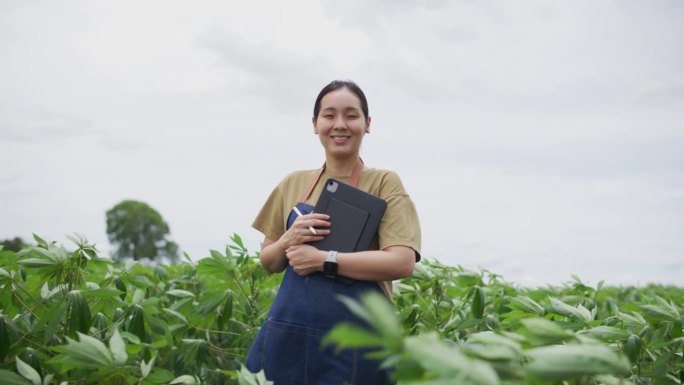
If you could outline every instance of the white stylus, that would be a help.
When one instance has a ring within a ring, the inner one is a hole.
[[[299,217],[303,216],[303,215],[299,209],[295,206],[294,205],[293,209],[295,212]],[[312,226],[309,226],[309,229],[313,235],[317,235],[317,234],[315,230]]]

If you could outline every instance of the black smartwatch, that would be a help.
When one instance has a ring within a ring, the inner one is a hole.
[[[325,261],[323,265],[323,273],[325,277],[332,278],[337,278],[338,264],[336,259],[337,251],[330,250]]]

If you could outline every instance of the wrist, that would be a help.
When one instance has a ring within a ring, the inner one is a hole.
[[[331,250],[326,253],[326,257],[323,266],[323,273],[326,277],[331,278],[337,278],[338,272],[337,251]]]
[[[278,247],[279,254],[283,256],[283,258],[286,258],[286,252],[289,247],[289,245],[287,241],[281,237],[276,243],[277,249]]]
[[[318,270],[319,272],[323,272],[324,270],[324,266],[328,253],[327,251],[321,250],[317,250],[317,254],[320,261],[320,262],[318,265]]]

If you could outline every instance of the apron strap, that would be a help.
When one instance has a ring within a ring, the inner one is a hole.
[[[324,165],[317,171],[309,184],[303,193],[298,202],[305,202],[309,197],[313,191],[318,182],[326,167],[325,162]],[[354,187],[357,187],[361,174],[364,168],[364,164],[360,157],[355,164],[348,184]]]

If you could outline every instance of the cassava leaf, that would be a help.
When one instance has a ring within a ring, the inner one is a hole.
[[[19,375],[13,372],[4,369],[0,369],[0,376],[3,385],[33,385],[30,381]]]
[[[41,377],[37,371],[32,367],[28,364],[23,361],[18,357],[16,357],[16,367],[19,374],[30,381],[34,385],[41,385]]]
[[[586,375],[609,374],[623,376],[629,376],[631,366],[625,357],[602,345],[552,345],[529,350],[525,353],[531,361],[526,367],[527,372],[538,378],[548,380],[557,380],[570,379]]]
[[[109,341],[109,348],[112,354],[112,357],[115,363],[119,365],[123,365],[127,362],[128,356],[126,350],[126,345],[117,328],[115,328]]]

